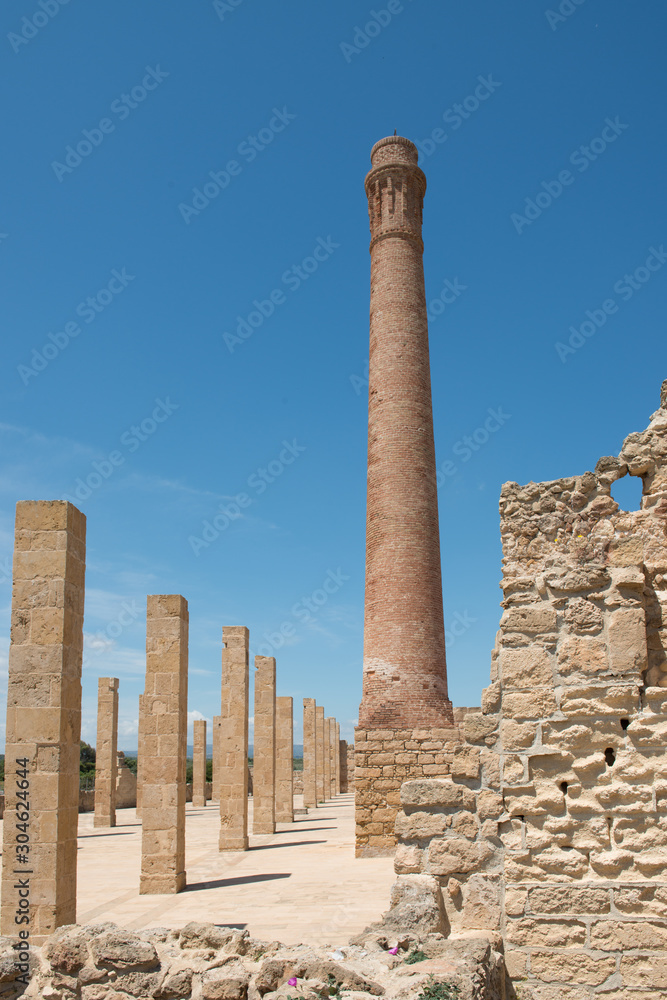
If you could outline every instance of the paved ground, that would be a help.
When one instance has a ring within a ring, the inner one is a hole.
[[[394,863],[390,858],[354,859],[354,796],[345,794],[299,818],[294,824],[280,824],[276,835],[251,837],[251,850],[244,852],[220,853],[217,848],[219,816],[216,803],[197,809],[187,804],[186,836],[188,888],[174,896],[142,896],[138,895],[141,827],[133,809],[117,811],[117,827],[108,831],[93,828],[93,813],[79,815],[78,899],[78,923],[110,921],[135,929],[154,926],[179,927],[191,920],[248,928],[253,937],[284,942],[341,945],[387,910]]]

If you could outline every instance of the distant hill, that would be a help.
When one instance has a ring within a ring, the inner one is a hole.
[[[293,757],[297,759],[303,759],[303,745],[295,745],[293,747]],[[129,750],[125,749],[122,751],[126,757],[138,757],[138,751],[136,748]],[[212,743],[207,746],[207,758],[212,758]],[[188,744],[187,751],[187,756],[192,758],[193,752],[193,746]],[[250,744],[248,753],[250,758],[254,756],[254,746]]]

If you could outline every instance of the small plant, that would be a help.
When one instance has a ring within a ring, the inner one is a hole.
[[[415,964],[427,960],[428,956],[420,949],[416,949],[405,957],[405,964]]]
[[[335,977],[331,974],[328,974],[327,979],[327,985],[319,990],[315,990],[317,996],[321,998],[321,1000],[328,1000],[328,998],[342,998],[343,994],[343,984],[337,981]]]
[[[457,984],[438,981],[436,982],[432,973],[428,978],[426,983],[422,988],[422,992],[417,995],[417,1000],[458,1000],[460,993],[460,988]]]

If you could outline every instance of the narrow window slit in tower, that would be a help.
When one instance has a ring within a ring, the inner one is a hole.
[[[630,720],[627,718],[621,718],[620,723],[621,727],[624,731],[627,730],[630,724]]]
[[[615,763],[616,757],[615,753],[613,748],[608,748],[604,750],[604,754],[607,765],[611,766]]]

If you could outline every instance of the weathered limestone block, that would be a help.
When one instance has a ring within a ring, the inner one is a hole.
[[[404,782],[401,786],[401,802],[404,808],[413,808],[421,806],[440,807],[473,811],[475,807],[475,794],[465,786],[444,778],[442,779],[415,779]]]
[[[2,860],[1,932],[15,939],[20,928],[28,931],[32,944],[39,944],[59,926],[76,922],[77,834],[79,791],[79,744],[80,738],[86,517],[72,505],[65,501],[17,503],[16,511],[11,630],[7,687],[7,714],[5,756],[5,804]],[[19,910],[28,917],[28,923],[16,924]],[[26,869],[24,877],[14,873]]]
[[[445,933],[445,915],[441,889],[437,879],[427,875],[402,875],[392,885],[389,911],[383,918],[383,927],[388,931],[393,930],[399,933],[411,932],[420,934]]]
[[[507,632],[522,632],[532,634],[555,633],[557,625],[557,616],[554,608],[546,603],[542,605],[531,604],[523,607],[516,607],[509,610],[501,617],[501,629]]]
[[[326,797],[325,792],[325,751],[324,728],[324,710],[323,706],[316,705],[316,746],[317,768],[316,774],[317,788],[317,803],[323,803]]]
[[[142,701],[143,764],[142,815],[142,844],[140,894],[180,892],[186,885],[185,858],[185,823],[187,727],[188,643],[188,608],[186,600],[181,595],[150,595],[147,602],[146,686]]]
[[[214,776],[214,798],[217,792],[220,814],[220,829],[218,845],[220,851],[248,850],[248,794],[249,790],[248,757],[249,664],[248,660],[249,630],[242,626],[223,626],[222,634],[221,716],[214,718],[213,742]]]
[[[599,607],[590,600],[583,598],[572,598],[568,600],[564,615],[564,620],[573,632],[580,634],[598,634],[603,629],[603,614]]]
[[[275,814],[276,822],[292,823],[294,819],[293,788],[293,699],[289,697],[277,697],[276,702],[276,787]]]
[[[116,823],[117,734],[118,730],[118,678],[98,678],[98,707],[95,772],[95,804],[94,827],[114,827]]]
[[[303,801],[306,808],[315,808],[317,804],[317,751],[316,728],[316,706],[315,699],[309,698],[303,698],[303,734],[304,740],[303,749],[304,789],[303,793],[304,797]]]
[[[633,674],[640,673],[646,669],[647,663],[646,630],[645,614],[643,608],[621,608],[610,614],[607,629],[608,634],[610,669],[615,674]],[[645,583],[642,575],[642,588]]]
[[[449,876],[457,873],[464,874],[481,870],[494,855],[492,847],[487,842],[472,842],[466,839],[452,836],[432,840],[428,851],[428,870],[431,874],[441,876]]]
[[[585,681],[589,677],[603,676],[608,669],[606,644],[600,639],[577,636],[567,637],[559,646],[557,658],[557,669],[562,678],[569,682],[573,679],[581,679]]]
[[[515,649],[502,649],[499,659],[499,667],[503,690],[510,688],[527,688],[531,689],[543,685],[553,686],[554,680],[554,658],[543,647],[532,645]]]
[[[194,808],[201,808],[206,806],[206,737],[207,725],[206,720],[195,720],[193,726],[193,779],[192,804]]]
[[[275,658],[256,656],[254,729],[253,788],[253,833],[258,834],[275,834],[275,787],[276,765],[276,667]]]

